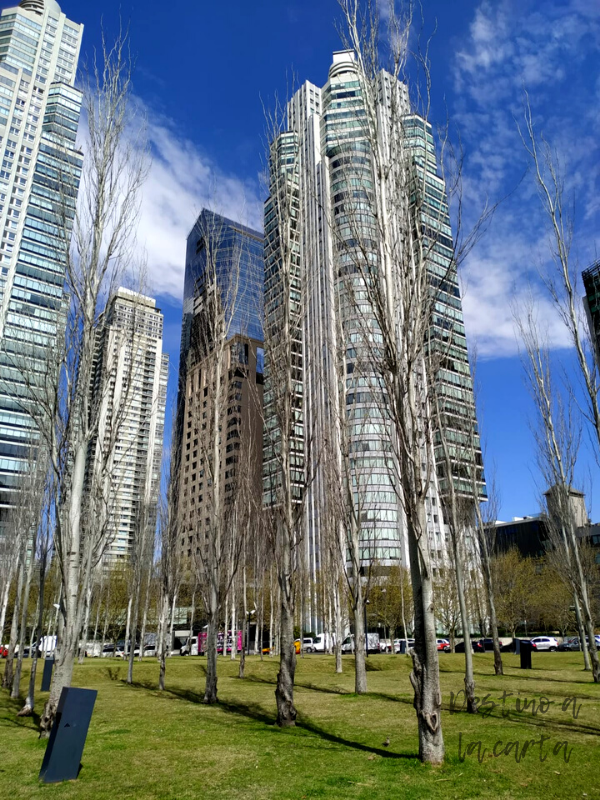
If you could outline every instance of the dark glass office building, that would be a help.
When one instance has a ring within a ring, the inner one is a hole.
[[[219,467],[212,463],[211,430],[216,423],[223,431],[219,459],[224,491],[220,501],[226,506],[231,503],[236,491],[237,465],[244,448],[250,447],[252,452],[244,454],[244,470],[250,469],[258,497],[261,488],[263,372],[264,365],[262,307],[264,271],[263,234],[205,209],[199,215],[187,241],[177,415],[172,462],[174,487],[181,532],[180,546],[183,556],[192,558],[200,546],[210,535],[208,510],[213,502],[208,474]],[[226,395],[217,400],[216,386],[215,316],[213,311],[216,298],[222,313],[221,318],[227,343],[223,376],[227,385]],[[225,410],[221,405],[224,400],[228,406]]]
[[[190,345],[191,325],[194,314],[194,298],[202,291],[208,271],[216,273],[222,302],[226,310],[225,315],[230,321],[229,339],[237,334],[263,342],[262,311],[262,299],[264,268],[263,263],[263,234],[203,208],[187,240],[186,263],[184,285],[180,370],[180,386],[185,384],[185,376],[181,371],[185,364]]]
[[[588,323],[595,354],[596,361],[600,366],[600,260],[585,270],[582,274],[585,291],[584,305],[588,319]]]

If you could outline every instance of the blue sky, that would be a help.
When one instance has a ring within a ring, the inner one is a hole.
[[[469,221],[477,218],[486,201],[504,198],[484,238],[464,265],[462,275],[467,333],[478,354],[477,381],[488,472],[495,471],[501,500],[500,519],[537,512],[539,505],[533,443],[528,424],[532,411],[524,383],[511,307],[531,290],[538,301],[540,322],[549,328],[557,366],[574,382],[572,354],[538,277],[548,266],[548,233],[516,126],[523,113],[523,87],[529,91],[536,126],[558,150],[567,176],[566,191],[573,199],[576,235],[573,255],[583,268],[600,256],[600,70],[600,5],[590,0],[423,0],[426,33],[438,28],[432,43],[432,123],[443,123],[448,112],[454,138],[460,135],[464,150],[464,201]],[[276,94],[285,99],[293,80],[325,84],[333,50],[341,48],[335,24],[339,17],[338,0],[230,0],[226,3],[143,0],[104,0],[100,3],[63,0],[61,9],[71,18],[85,24],[83,59],[98,43],[102,18],[109,35],[121,19],[130,22],[132,52],[136,58],[135,91],[146,114],[153,155],[152,170],[144,192],[139,238],[147,253],[150,284],[165,314],[165,345],[172,358],[171,400],[174,394],[179,342],[185,238],[204,204],[253,226],[260,226],[264,192],[260,178],[265,147],[263,104],[270,107]],[[600,519],[600,479],[589,436],[584,443],[579,478],[581,486],[590,492],[593,519]]]

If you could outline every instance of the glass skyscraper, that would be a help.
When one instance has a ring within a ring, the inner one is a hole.
[[[41,382],[48,367],[47,354],[52,353],[65,312],[65,253],[68,248],[83,160],[76,143],[82,96],[74,87],[83,27],[67,19],[55,0],[22,0],[19,6],[3,10],[0,19],[0,263],[0,521],[1,527],[38,436],[30,411],[31,398],[27,386]]]
[[[180,377],[185,384],[185,377],[181,370],[185,368],[186,357],[189,349],[195,297],[202,288],[207,270],[207,258],[214,258],[214,267],[209,267],[216,272],[222,302],[225,308],[225,314],[230,323],[230,336],[241,334],[262,342],[263,338],[262,319],[263,259],[263,234],[206,209],[203,209],[187,239],[184,285],[182,332],[180,362]]]
[[[353,52],[335,52],[327,84],[322,88],[306,81],[288,103],[288,129],[271,144],[271,195],[265,206],[266,264],[265,315],[269,341],[275,341],[280,290],[277,283],[281,231],[271,213],[274,193],[284,172],[294,197],[292,236],[297,239],[298,259],[297,281],[302,310],[301,338],[302,350],[301,397],[303,436],[312,443],[313,463],[303,465],[310,478],[302,499],[305,504],[304,561],[315,586],[324,561],[324,533],[328,518],[328,479],[319,460],[318,443],[335,439],[337,426],[342,426],[345,464],[342,472],[351,483],[360,530],[361,568],[375,565],[380,572],[396,564],[409,565],[402,510],[394,485],[394,449],[386,416],[386,388],[371,355],[382,338],[356,263],[364,263],[366,272],[381,269],[377,222],[374,216],[374,172],[365,129],[365,111]],[[414,177],[412,193],[407,192],[405,206],[423,233],[430,287],[436,298],[429,336],[432,351],[441,343],[444,355],[434,380],[449,435],[452,469],[459,490],[473,491],[460,442],[467,426],[473,435],[477,461],[481,461],[472,386],[444,181],[438,173],[431,128],[427,122],[411,112],[407,88],[382,70],[379,76],[379,113],[387,116],[393,94],[399,106],[404,148]],[[428,533],[434,573],[448,565],[449,553],[441,500],[445,477],[440,451],[436,449],[437,473],[433,476],[427,499]],[[275,412],[268,400],[271,351],[266,352],[265,428],[276,426]],[[316,631],[323,615],[314,596],[304,624]],[[277,478],[265,468],[264,502],[271,505]],[[481,496],[485,494],[483,479],[479,476]],[[421,186],[425,186],[425,197],[418,196]]]

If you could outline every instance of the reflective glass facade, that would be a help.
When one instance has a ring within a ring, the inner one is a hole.
[[[231,321],[228,338],[238,334],[263,342],[262,314],[263,256],[263,234],[208,210],[203,209],[187,239],[186,262],[184,282],[183,313],[180,367],[185,364],[190,345],[191,325],[194,313],[194,297],[202,288],[207,266],[207,258],[214,258],[214,265],[226,318]],[[180,383],[180,387],[185,384],[185,377]]]
[[[280,291],[278,267],[282,235],[273,212],[275,194],[285,173],[297,196],[290,243],[298,248],[297,282],[302,306],[301,345],[302,367],[297,394],[303,415],[300,435],[316,444],[339,436],[343,473],[352,485],[355,514],[360,532],[360,557],[363,569],[376,563],[378,570],[409,563],[403,513],[394,484],[397,474],[390,431],[387,390],[372,361],[382,337],[365,285],[365,274],[377,275],[381,266],[372,155],[364,127],[366,116],[353,52],[335,52],[327,83],[322,89],[307,81],[288,103],[288,129],[271,144],[271,195],[265,206],[266,266],[265,291],[267,338],[276,344],[266,352],[265,426],[276,429],[275,413],[269,400],[278,387],[269,385],[270,362],[277,357],[276,331]],[[445,185],[438,169],[430,125],[411,112],[407,88],[382,71],[378,78],[382,132],[391,121],[392,95],[396,104],[401,140],[412,182],[401,205],[410,224],[422,232],[431,292],[436,300],[429,335],[435,355],[444,354],[434,382],[450,444],[453,479],[459,491],[473,490],[464,445],[473,433],[481,497],[485,492],[475,409]],[[304,467],[311,479],[302,498],[306,508],[305,552],[302,557],[314,582],[325,561],[322,531],[328,522],[328,478],[315,455]],[[426,498],[428,531],[434,574],[449,563],[441,499],[446,480],[438,439],[433,443],[438,466]],[[274,471],[266,469],[273,454],[265,436],[264,503],[273,503]],[[306,625],[317,630],[317,598],[309,598]],[[397,206],[387,214],[399,213]]]
[[[0,523],[11,504],[11,496],[27,466],[31,446],[37,442],[38,436],[29,411],[32,402],[27,386],[41,382],[47,367],[47,355],[53,348],[64,317],[65,253],[69,243],[83,159],[75,144],[81,108],[81,95],[74,85],[83,27],[68,20],[54,0],[47,0],[4,10],[0,19],[0,244]]]

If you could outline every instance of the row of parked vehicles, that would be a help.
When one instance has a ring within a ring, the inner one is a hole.
[[[520,642],[528,642],[534,651],[578,651],[582,649],[579,637],[574,636],[561,639],[551,636],[539,636],[530,638],[521,638]],[[397,654],[414,646],[414,639],[381,639],[378,634],[369,634],[367,636],[367,649],[369,653],[385,652],[389,653],[393,652]],[[303,639],[302,648],[306,653],[319,652],[326,652],[326,634],[320,634],[316,639],[308,638]],[[481,653],[493,651],[493,639],[489,638],[471,639],[472,652]],[[500,638],[501,652],[515,652],[516,646],[515,640],[511,638]],[[354,636],[350,635],[342,642],[342,653],[354,653]],[[451,644],[448,638],[438,638],[436,642],[438,651],[451,653]],[[464,640],[458,640],[455,645],[455,653],[464,653],[465,645]],[[600,651],[600,633],[594,637],[596,648]],[[300,652],[300,640],[296,640],[296,652]],[[589,640],[586,636],[586,641],[589,647]]]

